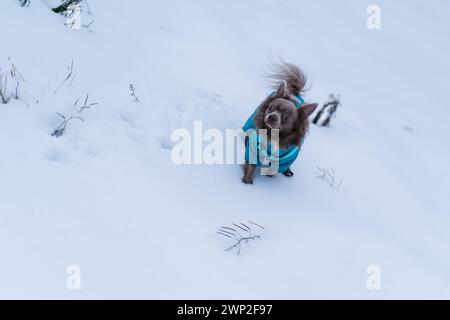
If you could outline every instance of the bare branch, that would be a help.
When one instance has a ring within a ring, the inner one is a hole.
[[[262,226],[258,224],[251,221],[248,221],[249,223],[259,227],[260,228],[264,230],[266,229]]]
[[[131,85],[130,83],[129,88],[131,92],[131,94],[130,94],[134,99],[135,102],[139,102],[139,98],[137,96],[135,92],[135,89],[132,83]]]
[[[60,84],[54,91],[53,94],[56,94],[63,85],[70,79],[71,79],[69,85],[72,83],[74,78],[73,73],[73,69],[74,63],[73,58],[70,66],[68,66],[68,70],[69,72],[67,76],[65,78]]]
[[[6,74],[0,73],[0,97],[1,101],[3,104],[7,104],[9,102],[9,98],[7,92],[8,79],[8,75]]]
[[[335,170],[333,169],[328,170],[320,167],[316,168],[322,173],[319,175],[315,177],[317,178],[324,181],[331,187],[337,191],[341,191],[341,186],[343,181],[342,177],[336,185],[337,178],[336,177]]]
[[[229,238],[233,238],[229,235],[221,232],[222,231],[217,231],[217,233],[225,236]]]
[[[71,121],[76,119],[82,121],[82,122],[86,121],[81,117],[77,116],[72,116],[68,118],[62,114],[57,112],[55,113],[60,116],[62,118],[62,122],[58,125],[54,131],[53,130],[52,136],[57,137],[59,137],[63,135],[67,127],[67,124]]]
[[[87,94],[85,99],[84,102],[83,106],[79,109],[78,113],[82,113],[85,109],[88,109],[92,107],[93,106],[98,105],[98,103],[94,102],[96,103],[90,103],[88,102],[89,98],[89,94]],[[79,99],[78,99],[75,104],[75,105],[77,104]]]
[[[224,251],[232,251],[233,249],[237,249],[236,254],[239,255],[242,247],[242,243],[247,243],[253,240],[260,239],[263,237],[260,235],[251,235],[251,228],[244,223],[237,224],[232,222],[232,225],[249,234],[246,236],[241,235],[237,230],[231,227],[224,226],[220,227],[217,233],[227,237],[235,240],[235,242]],[[249,221],[249,224],[252,224],[264,230],[265,228],[256,223]]]

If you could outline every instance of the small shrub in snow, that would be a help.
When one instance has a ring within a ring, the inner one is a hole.
[[[59,113],[56,114],[62,118],[62,119],[61,123],[53,130],[52,135],[52,136],[57,137],[59,137],[63,135],[66,129],[69,122],[73,120],[79,120],[83,122],[85,121],[82,117],[78,115],[74,115],[67,118],[67,117]],[[84,110],[89,109],[94,106],[99,104],[97,103],[90,103],[89,100],[89,94],[87,94],[83,104],[78,110],[78,114],[81,114]],[[77,99],[74,104],[74,107],[77,107],[79,103],[80,99]]]
[[[87,24],[81,24],[82,18],[82,13],[85,12],[89,15],[91,15],[91,11],[87,0],[61,0],[61,4],[51,10],[54,12],[60,14],[67,18],[65,24],[68,29],[77,29],[86,28],[90,33],[94,32],[90,28],[95,21],[96,20],[92,20]]]
[[[137,96],[135,92],[135,89],[132,83],[131,85],[130,83],[129,88],[131,92],[130,95],[133,97],[135,102],[139,102],[139,98]]]
[[[66,15],[71,13],[77,5],[81,3],[84,0],[63,0],[61,4],[58,6],[52,9],[53,12]]]
[[[22,82],[25,82],[25,80],[17,68],[14,63],[11,63],[10,72],[11,77],[14,82],[14,86],[12,94],[12,97],[17,100],[19,99],[19,88]],[[10,58],[7,59],[10,60]]]
[[[16,67],[12,62],[9,71],[5,73],[0,69],[0,103],[4,104],[8,103],[11,97],[17,100],[19,99],[19,88],[21,83],[26,81],[25,80]],[[8,87],[9,79],[11,79],[13,83],[11,87],[12,92],[8,92]],[[10,62],[11,60],[9,57],[8,59]]]
[[[338,179],[336,176],[334,169],[330,169],[330,170],[319,167],[316,168],[320,171],[320,174],[315,177],[326,182],[329,186],[337,191],[341,191],[342,190],[342,186],[343,178]]]
[[[233,240],[233,244],[224,251],[229,251],[236,250],[236,254],[239,255],[243,244],[253,240],[260,239],[263,237],[259,234],[254,232],[251,227],[256,227],[260,231],[266,229],[258,224],[250,221],[249,220],[247,224],[243,223],[238,224],[234,223],[230,227],[226,226],[223,226],[218,229],[217,233],[223,236]]]
[[[87,94],[84,101],[84,104],[80,107],[79,112],[80,113],[81,113],[86,109],[88,109],[96,105],[98,105],[98,103],[94,102],[95,103],[90,103],[89,100],[89,94]],[[77,106],[79,99],[75,102],[74,106]]]
[[[338,107],[341,104],[339,98],[339,94],[336,98],[333,94],[330,94],[329,99],[322,107],[315,117],[314,117],[312,122],[317,125],[324,126],[329,126],[332,117],[334,117]]]
[[[29,6],[30,2],[30,0],[19,0],[20,5],[23,7]]]
[[[57,137],[59,137],[63,135],[66,129],[68,123],[73,120],[77,119],[83,122],[84,122],[84,119],[82,117],[76,116],[72,116],[68,118],[67,118],[63,115],[59,113],[57,113],[62,119],[62,121],[58,126],[52,133],[52,136]]]

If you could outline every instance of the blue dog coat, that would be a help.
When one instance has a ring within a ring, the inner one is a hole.
[[[249,138],[245,146],[245,159],[247,163],[253,164],[266,167],[270,166],[273,167],[274,163],[278,166],[278,172],[285,172],[294,163],[300,152],[303,139],[300,143],[300,146],[295,145],[291,145],[286,148],[281,148],[272,155],[271,148],[272,150],[271,144],[265,141],[265,137],[261,135],[255,127],[254,118],[257,112],[257,109],[244,124],[243,129]],[[297,108],[304,104],[304,100],[300,96],[296,96],[294,101],[293,101]],[[274,96],[274,93],[270,94]]]

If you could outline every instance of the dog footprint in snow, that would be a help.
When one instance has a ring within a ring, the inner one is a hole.
[[[132,128],[136,128],[137,124],[136,125],[136,120],[135,116],[134,116],[127,112],[121,112],[119,115],[121,120],[131,126]]]

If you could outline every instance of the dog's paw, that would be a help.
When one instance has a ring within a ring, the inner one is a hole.
[[[246,184],[253,184],[253,180],[251,179],[245,178],[247,177],[243,177],[242,180],[243,183]]]
[[[295,174],[289,169],[288,169],[284,172],[282,173],[287,177],[291,177]]]

